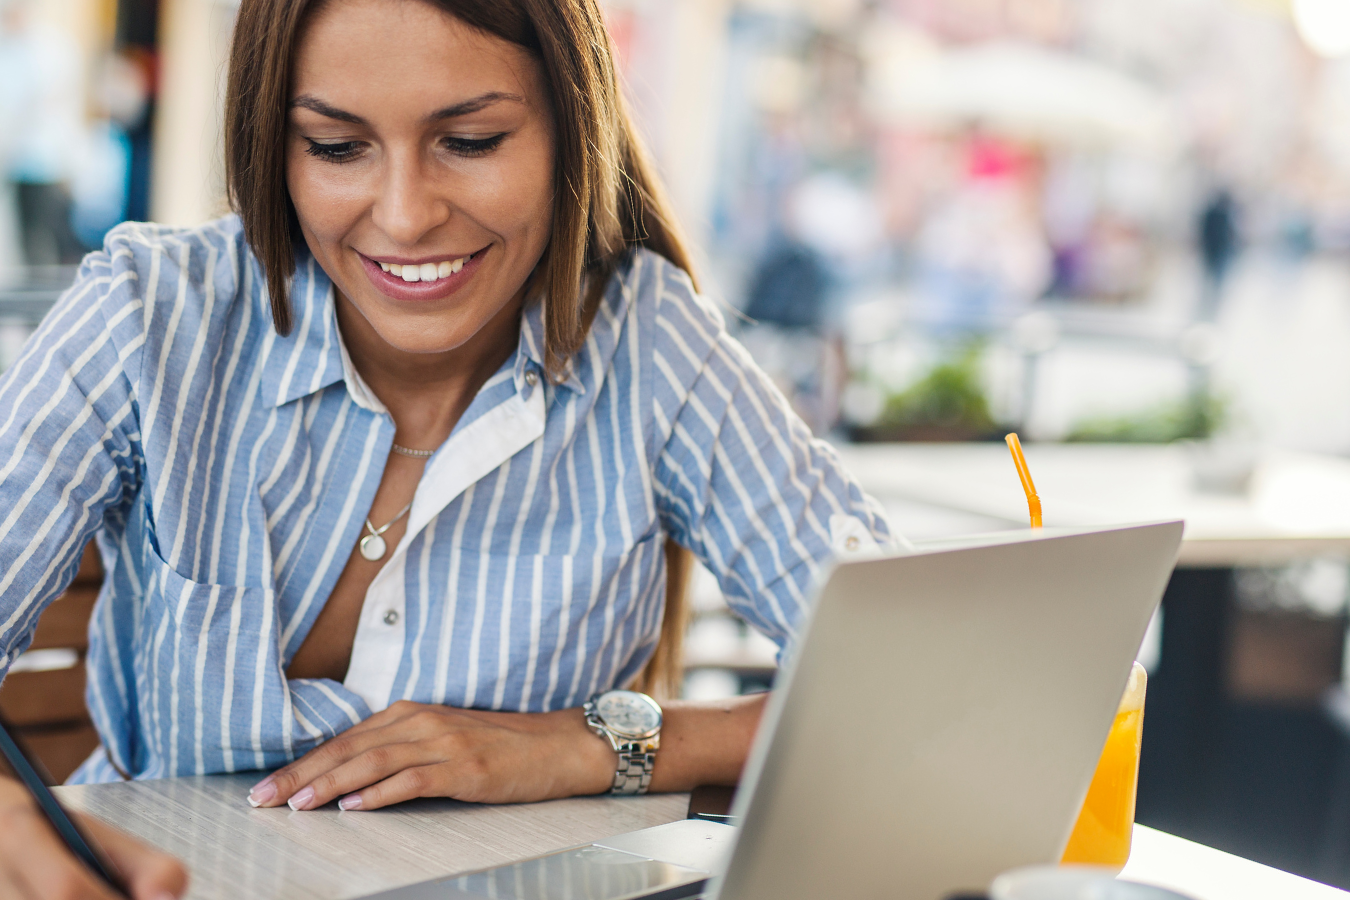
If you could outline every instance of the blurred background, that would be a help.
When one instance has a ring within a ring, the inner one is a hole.
[[[1350,0],[605,0],[629,96],[697,248],[702,277],[738,335],[819,435],[830,439],[913,539],[1024,527],[1025,508],[1001,436],[1020,431],[1052,525],[1186,516],[1188,545],[1140,656],[1151,671],[1139,820],[1331,883],[1350,886],[1350,716],[1346,656],[1350,488]],[[224,212],[220,125],[225,59],[236,5],[229,0],[0,0],[0,366],[7,365],[86,251],[122,219],[193,225]],[[710,575],[697,578],[685,694],[713,698],[772,685],[776,651],[729,612]],[[32,675],[79,668],[79,646],[26,663]]]

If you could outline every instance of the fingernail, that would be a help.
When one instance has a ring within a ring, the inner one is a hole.
[[[338,804],[339,808],[344,811],[357,809],[361,808],[362,802],[361,796],[357,794],[353,794],[341,799]]]
[[[314,796],[314,788],[307,786],[299,791],[288,800],[288,805],[294,810],[299,811],[305,809]]]
[[[265,781],[251,789],[248,799],[249,804],[255,808],[274,799],[276,795],[277,791],[276,785],[269,781]]]

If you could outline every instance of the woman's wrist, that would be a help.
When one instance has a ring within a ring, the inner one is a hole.
[[[571,763],[567,766],[568,781],[574,789],[569,792],[574,795],[587,795],[605,793],[611,789],[617,764],[617,756],[607,741],[590,729],[580,708],[573,708],[545,714],[556,719],[558,735],[561,739],[561,758]]]
[[[736,784],[761,718],[767,695],[757,695],[710,703],[671,702],[665,705],[661,749],[657,750],[651,792],[687,791],[701,784]],[[590,730],[580,708],[543,714],[560,740],[559,758],[565,761],[566,794],[578,795],[606,793],[611,788],[619,759],[607,741]]]

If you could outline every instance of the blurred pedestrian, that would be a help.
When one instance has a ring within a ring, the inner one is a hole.
[[[125,54],[110,54],[99,63],[99,75],[90,99],[93,115],[74,163],[70,187],[73,204],[71,226],[85,249],[93,249],[102,246],[106,232],[127,219],[132,158],[131,132],[142,124],[148,107],[148,86],[141,67]]]
[[[1227,278],[1239,250],[1236,203],[1228,188],[1221,187],[1212,192],[1201,210],[1198,232],[1199,248],[1204,278],[1198,320],[1208,322],[1213,321],[1217,316]]]
[[[921,226],[915,244],[921,275],[921,317],[933,335],[961,340],[1011,321],[1050,287],[1054,276],[1054,258],[1040,216],[1030,158],[1023,152],[977,128],[969,136],[964,177],[960,184],[937,202]]]
[[[5,135],[0,146],[0,160],[17,205],[24,259],[28,265],[76,264],[84,252],[70,225],[71,205],[68,183],[71,174],[72,154],[82,143],[82,106],[79,50],[67,35],[36,22],[32,14],[32,0],[0,0],[0,131]]]

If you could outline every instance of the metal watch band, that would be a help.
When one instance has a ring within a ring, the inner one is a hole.
[[[651,780],[656,753],[646,750],[643,744],[629,743],[620,745],[617,751],[619,760],[611,790],[612,795],[634,795],[647,793]]]
[[[659,735],[651,739],[638,741],[626,740],[606,727],[596,708],[596,701],[602,694],[595,694],[583,704],[583,712],[587,726],[596,734],[609,742],[618,759],[615,774],[610,793],[616,795],[634,795],[645,794],[650,786],[656,753],[659,748]]]

